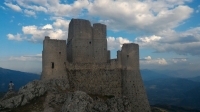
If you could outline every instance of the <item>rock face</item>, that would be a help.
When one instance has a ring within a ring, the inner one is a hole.
[[[67,99],[62,107],[61,112],[131,112],[130,102],[129,102],[127,98],[113,98],[105,100],[102,99],[96,96],[94,99],[89,96],[89,95],[84,92],[80,91],[76,91],[76,92],[67,94],[69,95]]]
[[[15,108],[19,106],[22,106],[28,103],[32,100],[37,97],[39,97],[43,95],[48,92],[52,92],[55,93],[61,91],[66,91],[67,88],[69,88],[68,82],[67,82],[64,80],[55,80],[51,79],[53,80],[44,81],[40,81],[36,80],[31,82],[24,86],[19,89],[18,93],[16,93],[8,92],[0,101],[0,110],[7,109]],[[8,97],[11,95],[12,95],[12,97]]]
[[[44,101],[40,102],[42,104],[42,108],[39,109],[31,108],[25,111],[44,112],[96,112],[131,112],[131,105],[129,99],[125,97],[121,98],[116,98],[112,96],[112,99],[110,96],[90,95],[84,92],[80,91],[71,91],[70,92],[68,83],[64,80],[53,79],[55,80],[41,81],[35,80],[22,87],[17,93],[12,92],[8,92],[0,101],[0,111],[12,111],[19,108],[23,109],[19,111],[26,110],[22,108],[27,108],[29,104],[33,105],[32,102],[34,100],[41,97],[44,97]]]
[[[67,99],[62,107],[62,108],[61,112],[84,112],[89,111],[91,110],[93,105],[92,106],[93,100],[90,96],[85,93],[80,91],[75,91],[77,92],[71,93],[68,94],[68,98]]]

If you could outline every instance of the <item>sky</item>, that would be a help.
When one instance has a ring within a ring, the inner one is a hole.
[[[137,43],[140,47],[140,68],[143,69],[166,70],[189,70],[191,71],[200,70],[200,0],[75,0],[77,1],[71,0],[0,0],[0,67],[16,70],[40,74],[42,70],[42,51],[43,47],[42,43],[45,36],[49,36],[53,39],[67,39],[68,33],[68,25],[71,19],[74,18],[86,19],[92,23],[101,23],[107,25],[107,37],[108,49],[111,50],[111,58],[116,58],[116,51],[121,49],[122,43]]]

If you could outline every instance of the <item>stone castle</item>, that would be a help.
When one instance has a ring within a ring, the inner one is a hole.
[[[117,51],[117,59],[110,59],[110,52],[107,48],[106,29],[106,25],[98,23],[94,23],[92,27],[91,24],[88,20],[78,19],[72,19],[69,25],[68,38],[66,43],[66,40],[60,40],[50,39],[50,37],[46,36],[43,42],[42,61],[42,71],[41,80],[56,79],[65,79],[69,82],[71,90],[78,90],[86,92],[89,94],[106,95],[112,95],[116,97],[128,97],[131,102],[132,111],[137,112],[149,112],[151,111],[140,73],[139,66],[139,48],[138,44],[131,43],[127,44],[123,44],[121,51]]]

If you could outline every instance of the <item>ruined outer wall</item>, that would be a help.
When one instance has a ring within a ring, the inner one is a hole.
[[[90,22],[88,20],[76,19],[72,19],[69,25],[69,31],[67,43],[67,53],[68,51],[67,59],[69,62],[78,63],[89,63],[93,61],[93,52],[92,47],[93,49],[92,42],[92,28]]]
[[[102,69],[92,69],[94,70],[88,69],[80,69],[78,70],[68,70],[67,72],[69,79],[71,89],[84,91],[90,94],[107,95],[112,95],[120,97],[121,95],[121,74],[121,70],[119,69],[108,70]]]
[[[149,112],[151,111],[150,108],[146,93],[144,88],[142,79],[140,74],[139,67],[139,47],[137,44],[133,44],[133,43],[131,44],[124,44],[122,48],[121,54],[122,72],[122,95],[125,96],[126,96],[131,99],[130,100],[132,104],[132,111],[137,112]]]
[[[42,61],[42,74],[41,79],[44,80],[55,78],[60,79],[58,78],[62,78],[67,79],[66,72],[66,41],[64,40],[58,40],[50,39],[50,37],[45,37],[45,40],[43,42]]]

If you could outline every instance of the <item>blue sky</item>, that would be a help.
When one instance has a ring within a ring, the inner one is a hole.
[[[0,67],[23,71],[36,73],[40,73],[42,68],[41,64],[42,42],[45,36],[47,35],[54,39],[67,39],[68,31],[68,24],[72,18],[80,18],[89,20],[93,23],[99,22],[107,25],[107,32],[108,48],[112,53],[112,58],[116,57],[116,51],[121,49],[122,44],[132,42],[140,44],[140,69],[177,70],[200,70],[200,0],[79,0],[75,1],[71,0],[1,0],[0,5],[0,43]]]

